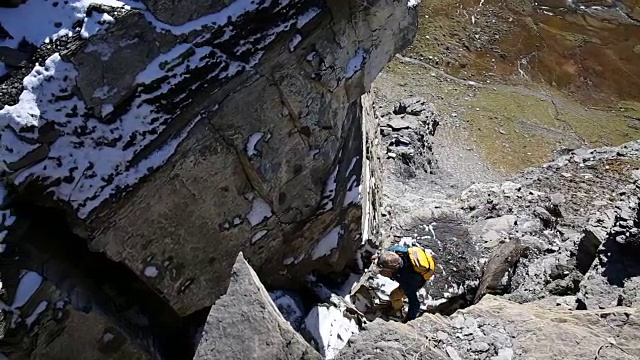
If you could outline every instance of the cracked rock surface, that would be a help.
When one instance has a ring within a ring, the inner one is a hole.
[[[373,356],[377,359],[405,359],[423,356],[436,359],[489,359],[493,360],[554,358],[571,359],[591,358],[610,359],[635,359],[640,353],[637,344],[637,335],[640,325],[636,309],[622,307],[604,310],[574,311],[536,304],[517,304],[500,297],[488,295],[479,303],[450,317],[438,315],[426,315],[408,324],[389,323],[378,320],[368,325],[372,329],[355,336],[336,359],[360,359],[367,356]]]
[[[4,64],[0,69],[0,176],[0,237],[3,253],[0,269],[5,290],[2,300],[7,336],[1,350],[12,356],[54,353],[67,359],[77,348],[60,346],[81,332],[86,339],[86,358],[160,358],[182,358],[194,350],[193,338],[204,312],[226,291],[236,255],[241,251],[267,286],[296,290],[310,272],[340,272],[353,265],[358,249],[376,233],[375,204],[379,186],[369,179],[380,170],[374,144],[377,129],[362,120],[373,112],[366,96],[372,82],[393,55],[413,41],[418,13],[404,1],[245,0],[200,2],[112,0],[26,1],[2,4],[0,38]],[[90,317],[94,332],[83,332],[78,316]],[[52,292],[36,297],[43,285],[51,283]],[[45,230],[34,237],[32,229],[39,224]],[[51,271],[50,263],[60,263],[60,270]],[[24,20],[39,26],[24,27]]]

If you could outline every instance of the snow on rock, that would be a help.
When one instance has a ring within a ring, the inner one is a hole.
[[[305,312],[303,302],[299,295],[289,291],[279,290],[275,290],[268,293],[280,312],[287,321],[291,324],[294,329],[299,330],[303,323]]]
[[[263,138],[264,134],[265,133],[259,132],[253,133],[255,134],[250,135],[247,141],[246,146],[246,151],[248,156],[251,157],[257,153],[256,146],[259,141]]]
[[[0,157],[10,165],[38,147],[16,139],[15,132],[51,121],[63,133],[50,147],[48,158],[24,170],[16,177],[15,182],[19,184],[33,177],[47,180],[66,179],[54,188],[54,197],[68,202],[77,209],[79,217],[84,218],[97,206],[118,190],[134,184],[151,170],[163,164],[195,124],[197,119],[186,126],[184,130],[137,165],[131,166],[128,162],[153,139],[143,136],[154,128],[159,130],[158,121],[167,118],[143,101],[153,94],[142,96],[135,100],[130,112],[112,124],[104,124],[94,118],[85,119],[83,115],[87,113],[84,102],[75,97],[72,92],[77,74],[73,65],[62,60],[57,52],[47,60],[44,67],[38,66],[24,79],[24,90],[17,105],[5,106],[0,112],[2,147],[0,151]],[[122,139],[140,139],[133,144],[123,141],[116,146],[111,143]],[[70,95],[65,100],[59,98],[64,95]],[[63,118],[60,113],[67,114]]]
[[[361,196],[361,186],[358,175],[353,174],[349,180],[347,187],[347,191],[344,200],[343,205],[346,206],[350,204],[360,204]],[[357,156],[353,158],[347,171],[347,175],[351,173],[355,165],[361,157]]]
[[[146,161],[131,163],[142,150],[147,153],[152,142],[169,124],[174,116],[153,105],[153,100],[169,92],[198,68],[209,67],[207,79],[231,77],[250,69],[259,61],[265,49],[277,35],[293,26],[302,26],[320,11],[314,8],[297,16],[293,15],[263,33],[239,42],[236,53],[249,45],[249,40],[260,39],[260,44],[250,43],[252,55],[247,63],[236,61],[212,46],[194,46],[198,41],[219,44],[233,34],[233,26],[226,23],[254,8],[274,5],[269,2],[257,4],[250,1],[237,1],[220,12],[194,21],[212,27],[227,25],[226,35],[212,41],[210,32],[203,33],[194,44],[179,44],[150,63],[136,78],[138,86],[129,110],[119,115],[113,122],[108,124],[87,116],[91,112],[73,91],[78,73],[73,65],[62,60],[56,52],[42,65],[37,65],[24,80],[24,90],[17,104],[4,107],[0,112],[0,137],[2,141],[0,156],[10,171],[22,170],[15,179],[17,185],[34,178],[47,184],[63,178],[59,184],[51,185],[53,198],[70,203],[80,218],[85,218],[106,199],[129,188],[167,160],[198,119],[182,129],[170,143],[152,153]],[[25,137],[34,140],[37,136],[37,129],[47,123],[52,123],[62,134],[50,147],[47,158],[25,169],[24,157],[47,148],[33,141],[22,141]],[[108,15],[94,12],[90,18],[84,19],[82,35],[86,37],[98,31],[97,25],[115,21]],[[48,12],[44,2],[30,2],[16,9],[1,9],[0,19],[15,17],[11,11]],[[59,7],[67,11],[68,19],[82,19],[89,1],[81,0]],[[37,29],[30,36],[34,42],[41,43],[50,35],[48,30]],[[107,118],[114,110],[114,104],[103,104],[101,114]],[[178,28],[192,30],[198,27],[190,23]],[[99,2],[111,5],[125,5],[113,0]],[[97,95],[107,96],[109,89],[101,89]],[[62,15],[51,12],[51,22]],[[7,25],[3,20],[3,26],[18,26],[18,22],[11,22]],[[285,0],[278,8],[287,5]],[[101,53],[101,58],[111,56]]]
[[[361,70],[365,60],[366,60],[366,55],[363,49],[359,48],[356,52],[353,58],[350,59],[346,67],[345,72],[345,77],[350,78],[353,76],[360,70]]]
[[[80,35],[83,39],[87,39],[91,36],[95,35],[104,25],[113,23],[115,20],[109,15],[104,13],[100,13],[94,12],[90,16],[85,18],[82,27],[80,31]]]
[[[25,320],[26,324],[30,329],[32,325],[37,319],[42,312],[46,310],[49,303],[48,302],[43,300],[37,306],[34,310]]]
[[[9,232],[9,227],[14,223],[16,218],[12,215],[10,210],[4,208],[6,200],[7,192],[4,184],[0,183],[0,243],[4,241]],[[4,251],[5,244],[0,244],[0,253]]]
[[[35,293],[42,283],[43,279],[38,273],[31,271],[27,271],[20,277],[20,281],[18,285],[14,299],[11,307],[15,309],[20,307],[27,303],[27,302],[31,297]]]
[[[289,43],[289,48],[290,52],[296,51],[295,50],[297,45],[302,41],[302,37],[298,34],[296,34],[291,40]]]
[[[11,323],[11,327],[15,327],[17,323],[23,321],[23,317],[27,315],[22,313],[22,307],[27,303],[40,287],[43,282],[43,278],[37,273],[32,271],[22,270],[22,271],[13,301],[9,306],[0,300],[0,310],[6,311],[12,313]],[[46,301],[44,307],[45,308],[38,310],[42,307],[42,303],[38,305],[38,306],[26,321],[29,326],[37,318],[40,313],[46,309]]]
[[[147,266],[144,270],[144,275],[148,277],[152,278],[156,277],[159,273],[159,272],[156,266]]]
[[[91,0],[51,1],[42,0],[38,1],[29,1],[15,8],[0,8],[0,22],[11,36],[0,40],[0,46],[7,46],[15,49],[23,38],[32,44],[39,45],[54,40],[60,36],[69,35],[74,32],[73,23],[82,19],[85,25],[90,21],[101,21],[105,24],[113,21],[108,18],[102,18],[103,14],[96,14],[92,20],[86,20],[86,12],[90,4],[100,4],[115,7],[130,8],[125,2],[114,0]],[[99,30],[92,25],[91,35]]]
[[[337,184],[336,180],[339,168],[337,164],[334,169],[326,181],[323,193],[321,202],[320,207],[323,211],[327,211],[333,209],[333,199],[335,195]]]
[[[309,334],[314,344],[320,353],[327,359],[333,359],[338,353],[346,344],[351,336],[359,332],[359,328],[355,320],[345,317],[343,311],[337,308],[326,304],[322,304],[313,308],[305,319],[303,327],[303,331]]]
[[[321,257],[329,255],[333,249],[337,248],[340,238],[344,232],[341,225],[336,227],[327,232],[325,236],[320,240],[314,249],[312,255],[313,260],[317,259]]]
[[[408,0],[408,7],[414,7],[418,5],[421,1],[422,0]]]
[[[247,219],[251,225],[251,226],[255,226],[270,218],[273,214],[270,205],[260,197],[254,197],[252,204],[251,209],[246,216]]]

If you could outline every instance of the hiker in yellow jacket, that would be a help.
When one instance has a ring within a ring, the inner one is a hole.
[[[376,266],[374,271],[399,283],[399,287],[393,290],[390,295],[391,304],[394,310],[398,311],[402,309],[405,294],[409,303],[409,308],[406,317],[401,321],[406,322],[415,319],[420,309],[420,303],[417,292],[425,285],[427,280],[432,276],[435,270],[435,264],[433,258],[424,249],[417,247],[405,247],[397,245],[389,248],[376,255],[372,259]]]

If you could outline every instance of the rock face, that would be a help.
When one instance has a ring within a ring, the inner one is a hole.
[[[368,325],[369,329],[355,336],[337,358],[342,359],[360,359],[368,355],[380,359],[406,359],[406,355],[438,359],[531,359],[554,358],[573,359],[597,357],[601,359],[633,359],[640,355],[637,345],[637,332],[640,328],[640,321],[636,309],[620,307],[614,309],[587,311],[566,310],[537,304],[518,304],[488,294],[477,304],[449,318],[438,315],[426,315],[408,324],[386,323],[379,320]],[[579,338],[579,346],[575,341]]]
[[[32,72],[12,69],[0,91],[6,106],[0,114],[4,175],[16,201],[65,210],[73,231],[88,241],[90,250],[104,252],[112,261],[124,263],[183,316],[203,308],[224,293],[235,254],[241,249],[268,284],[289,284],[313,270],[342,271],[361,244],[362,204],[360,191],[368,130],[362,128],[362,96],[388,60],[412,40],[418,15],[406,2],[383,0],[364,3],[360,1],[218,1],[185,5],[180,2],[148,0],[145,7],[80,6],[82,2],[42,8],[52,20],[58,14],[67,33],[52,28],[57,37],[36,51],[30,61],[38,63]],[[15,38],[20,38],[20,26],[3,19],[4,28]],[[26,39],[36,45],[44,45],[44,34],[27,34]],[[82,23],[67,21],[67,15],[81,16]],[[26,12],[34,3],[28,2],[15,10]],[[5,40],[5,45],[18,47],[14,40]],[[375,201],[369,193],[366,202]]]
[[[363,243],[372,242],[377,230],[379,185],[373,178],[380,172],[376,124],[363,124],[363,118],[372,117],[371,101],[365,95],[373,80],[393,55],[409,44],[415,33],[418,12],[405,1],[301,1],[297,0],[184,2],[159,0],[39,2],[9,2],[13,7],[0,12],[2,57],[0,97],[3,107],[0,111],[0,239],[4,252],[0,266],[6,294],[1,300],[8,320],[6,354],[64,354],[64,343],[83,333],[89,348],[101,342],[93,338],[110,328],[120,336],[104,335],[117,344],[84,351],[89,358],[116,357],[180,358],[192,350],[189,338],[200,312],[225,293],[236,254],[241,251],[267,284],[295,289],[310,272],[339,272],[352,265]],[[11,305],[25,270],[51,282],[52,296],[23,309]],[[56,311],[57,300],[71,301],[54,326],[38,325]],[[95,326],[94,332],[82,332],[82,317]],[[43,26],[24,27],[25,18]],[[31,227],[44,228],[34,239]],[[51,271],[50,262],[63,269]],[[23,331],[21,323],[34,322]],[[22,340],[29,346],[13,346]]]
[[[209,313],[194,359],[309,359],[323,359],[291,326],[283,317],[253,270],[240,253],[232,270],[229,288],[226,294],[217,301]]]

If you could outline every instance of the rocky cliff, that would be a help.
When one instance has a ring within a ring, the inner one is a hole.
[[[0,10],[2,62],[0,126],[3,190],[3,281],[6,291],[2,306],[8,322],[2,351],[13,357],[47,358],[51,356],[96,359],[112,356],[120,358],[178,358],[193,347],[193,326],[226,290],[233,262],[240,250],[268,285],[295,288],[310,271],[338,272],[351,265],[358,249],[376,231],[375,199],[380,187],[369,177],[377,172],[374,146],[377,128],[362,124],[364,92],[392,56],[410,43],[416,31],[417,12],[405,1],[385,0],[363,1],[244,1],[183,2],[168,1],[25,1]]]

